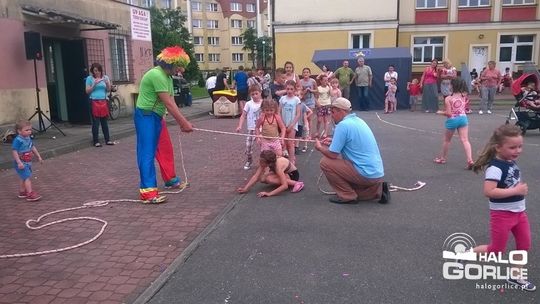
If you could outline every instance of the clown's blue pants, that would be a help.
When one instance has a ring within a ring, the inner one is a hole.
[[[134,118],[137,140],[137,160],[140,176],[140,198],[143,200],[147,200],[157,196],[158,192],[156,177],[156,172],[154,164],[154,159],[162,126],[162,117],[152,111],[142,110],[135,107]]]

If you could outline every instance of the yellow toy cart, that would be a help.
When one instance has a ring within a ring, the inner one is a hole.
[[[226,116],[233,117],[240,115],[239,107],[237,101],[237,92],[234,90],[220,90],[218,91],[214,91],[212,96],[213,102],[213,108],[214,116],[218,117],[222,117]]]

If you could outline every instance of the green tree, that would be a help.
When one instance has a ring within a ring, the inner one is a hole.
[[[254,28],[248,27],[241,35],[242,39],[243,37],[243,42],[244,46],[243,46],[242,50],[249,51],[251,55],[252,61],[252,66],[255,67],[255,52],[257,49],[257,40],[258,40],[256,31]]]
[[[265,36],[257,38],[256,46],[257,44],[257,61],[262,63],[259,66],[266,67],[269,59],[271,59],[273,51],[273,48],[271,44],[272,42],[271,38],[266,36]]]
[[[200,72],[196,61],[194,57],[194,48],[191,42],[191,37],[187,29],[184,25],[187,18],[182,12],[180,8],[172,9],[159,9],[154,6],[150,8],[151,19],[152,42],[154,58],[160,53],[163,48],[170,46],[178,45],[182,47],[190,57],[190,62],[185,71],[184,77],[189,80],[198,80]]]

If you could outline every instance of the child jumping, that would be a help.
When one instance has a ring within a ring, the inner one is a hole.
[[[388,88],[387,92],[385,94],[385,114],[391,113],[396,111],[397,107],[397,101],[396,97],[397,87],[396,82],[397,82],[396,78],[392,77],[389,84],[387,88]]]
[[[284,124],[279,114],[276,113],[277,109],[277,103],[272,99],[267,99],[262,102],[261,109],[262,112],[255,127],[255,132],[257,136],[257,141],[260,145],[261,152],[267,150],[272,150],[279,156],[283,156],[282,145],[285,146],[284,140],[286,129]]]
[[[298,120],[300,119],[301,111],[301,102],[299,98],[295,95],[296,89],[296,83],[291,80],[287,80],[286,85],[286,95],[281,97],[279,103],[279,107],[282,118],[286,128],[286,132],[285,139],[294,139],[298,128]],[[295,164],[296,157],[295,156],[295,141],[291,140],[285,140],[286,150],[288,151],[289,159],[292,164]]]
[[[416,105],[418,102],[418,98],[421,94],[421,90],[418,79],[416,78],[415,78],[411,80],[413,81],[407,83],[407,89],[409,93],[410,97],[409,101],[410,111],[414,112],[415,110],[416,112]]]
[[[298,169],[288,159],[276,155],[274,151],[266,150],[261,152],[259,163],[261,164],[245,186],[237,189],[237,192],[242,193],[248,192],[251,187],[259,181],[263,183],[279,186],[277,188],[269,192],[260,192],[256,195],[259,197],[265,197],[274,196],[292,187],[291,192],[295,193],[301,191],[305,184],[299,180],[300,175]]]
[[[464,148],[467,161],[466,169],[471,169],[473,164],[472,153],[471,147],[468,136],[468,120],[465,107],[468,102],[467,86],[464,80],[460,78],[456,78],[451,80],[452,89],[453,93],[445,98],[445,111],[438,111],[437,114],[445,115],[447,118],[445,125],[446,131],[444,135],[442,147],[440,155],[434,159],[434,162],[438,164],[445,164],[447,157],[450,143],[455,131],[457,130]]]
[[[30,121],[24,120],[16,122],[15,129],[18,135],[15,138],[12,144],[12,153],[14,160],[14,167],[21,180],[18,197],[26,199],[28,201],[37,201],[41,199],[40,195],[32,190],[31,178],[32,174],[32,160],[34,153],[37,157],[39,162],[43,164],[43,160],[37,149],[33,144],[31,137],[32,131],[32,125]]]
[[[246,148],[245,153],[247,158],[243,168],[245,170],[249,170],[251,167],[253,159],[252,155],[253,153],[253,144],[255,141],[255,129],[257,121],[260,115],[260,112],[262,100],[262,90],[260,86],[256,84],[249,86],[249,94],[252,98],[245,105],[237,127],[235,132],[239,132],[242,128],[245,119],[246,121],[247,131],[246,144]]]
[[[531,244],[531,236],[530,227],[526,211],[526,202],[525,197],[528,192],[528,185],[522,182],[520,169],[515,162],[522,152],[523,140],[520,127],[507,124],[497,128],[472,168],[475,173],[485,169],[485,178],[483,192],[489,199],[490,215],[490,244],[473,247],[473,252],[480,253],[491,252],[500,253],[504,251],[511,231],[514,236],[517,250],[529,251]],[[527,291],[536,291],[536,286],[525,278],[512,272],[507,282]],[[511,265],[515,268],[520,266]]]

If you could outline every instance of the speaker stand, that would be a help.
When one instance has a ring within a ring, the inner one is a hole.
[[[66,135],[59,127],[55,125],[47,115],[41,110],[39,93],[40,91],[38,83],[37,67],[36,60],[34,57],[33,61],[34,65],[35,81],[35,85],[37,102],[37,106],[35,112],[28,119],[30,122],[37,114],[38,120],[38,128],[33,128],[40,133],[42,133],[46,132],[48,128],[52,126],[58,130],[62,135],[66,136]],[[43,118],[48,119],[46,120],[49,122],[49,126],[45,126],[45,122]]]

